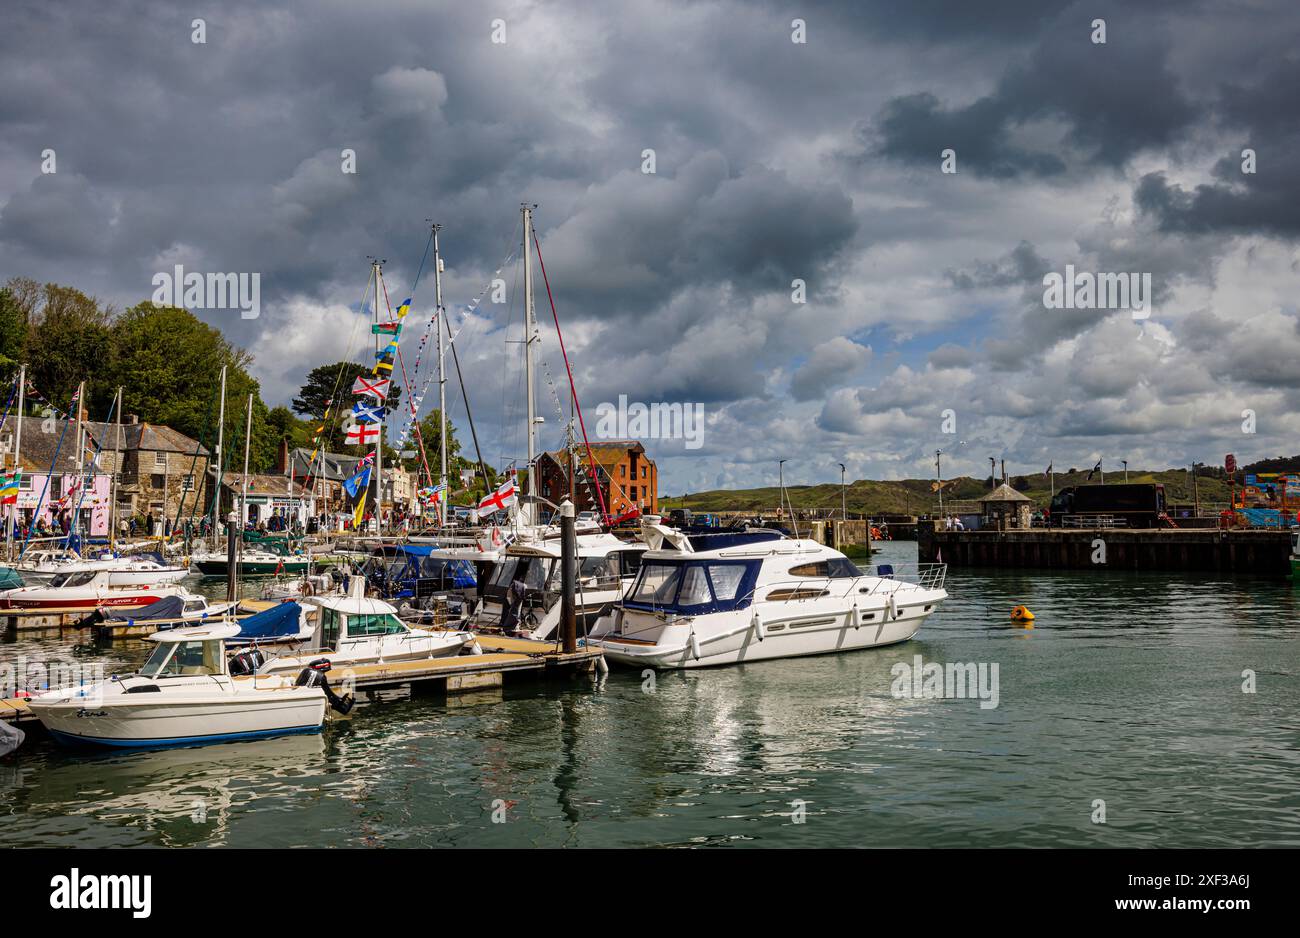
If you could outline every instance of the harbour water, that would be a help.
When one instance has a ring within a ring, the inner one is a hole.
[[[1287,580],[1178,574],[951,570],[949,602],[909,644],[857,653],[656,675],[652,687],[638,672],[614,671],[603,683],[533,684],[447,703],[430,697],[364,705],[316,735],[158,752],[86,755],[39,741],[0,761],[0,846],[342,846],[500,847],[704,846],[1203,847],[1300,846],[1300,730],[1293,703],[1300,697],[1300,589]],[[997,708],[981,707],[978,699],[895,698],[892,666],[924,662],[998,665]],[[127,667],[144,657],[141,642],[96,649],[62,639],[0,643],[0,660],[65,655]],[[915,543],[888,543],[877,561],[915,559]],[[1013,627],[1008,612],[1021,602],[1038,615],[1033,630]],[[1254,672],[1255,693],[1243,693],[1244,671]]]

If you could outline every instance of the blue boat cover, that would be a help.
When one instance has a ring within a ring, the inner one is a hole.
[[[162,619],[177,619],[182,617],[184,606],[184,599],[179,596],[166,596],[142,608],[128,609],[105,607],[100,610],[104,621],[140,621]]]
[[[264,640],[296,635],[300,629],[301,606],[296,602],[285,601],[262,612],[239,621],[240,633],[227,641],[239,643],[254,640]]]

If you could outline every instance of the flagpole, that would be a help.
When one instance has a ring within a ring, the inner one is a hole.
[[[533,356],[532,346],[535,339],[534,309],[530,255],[530,239],[532,231],[532,209],[525,203],[521,208],[523,219],[523,281],[525,316],[525,369],[526,373],[528,422],[527,433],[527,464],[528,478],[527,493],[531,496],[535,494],[535,475],[536,427]],[[533,506],[530,502],[530,520]]]
[[[247,504],[249,461],[251,445],[251,426],[253,395],[251,392],[248,399],[246,422],[246,441],[240,512],[241,536],[242,543],[242,531],[248,520],[247,511]]]

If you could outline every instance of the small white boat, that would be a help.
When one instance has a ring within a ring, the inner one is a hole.
[[[942,587],[946,565],[921,565],[912,583],[891,567],[882,564],[875,575],[866,575],[840,552],[812,540],[773,538],[769,532],[757,532],[751,541],[743,534],[712,538],[711,549],[701,550],[679,533],[675,550],[651,549],[644,554],[640,574],[620,604],[598,622],[587,642],[602,649],[609,660],[634,667],[689,668],[856,650],[908,641],[948,595]]]
[[[454,656],[474,640],[468,631],[428,630],[410,626],[399,618],[395,607],[384,601],[364,597],[365,581],[360,575],[351,578],[351,592],[345,596],[322,596],[304,597],[298,601],[316,620],[311,638],[288,654],[270,658],[256,666],[259,674],[295,672],[313,661],[324,658],[336,669],[362,664]]]
[[[156,646],[140,671],[88,686],[55,690],[30,699],[27,706],[58,741],[63,743],[145,748],[199,744],[319,731],[325,716],[328,692],[318,684],[299,685],[278,676],[232,677],[228,672],[224,641],[240,631],[234,623],[220,623],[154,633],[149,638]]]
[[[32,551],[15,566],[30,583],[48,582],[60,574],[91,571],[106,571],[110,574],[109,585],[116,586],[157,585],[177,582],[188,574],[188,566],[167,562],[158,554],[118,555],[108,550],[95,557],[86,558],[72,551],[47,551]]]
[[[90,609],[102,606],[146,606],[164,597],[179,594],[180,588],[173,584],[152,585],[113,585],[111,570],[88,570],[56,574],[48,585],[26,586],[0,592],[0,609]]]

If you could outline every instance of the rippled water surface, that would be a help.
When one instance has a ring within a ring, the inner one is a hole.
[[[1300,668],[1299,589],[1288,581],[1161,574],[953,571],[947,584],[952,598],[911,643],[873,651],[659,675],[651,694],[637,672],[614,671],[604,683],[530,684],[449,704],[419,697],[364,706],[312,736],[167,751],[86,756],[41,740],[0,761],[0,845],[465,846],[759,845],[764,846],[1300,846]],[[998,664],[998,707],[984,710],[978,700],[894,699],[890,667],[918,655],[928,662]],[[0,643],[0,660],[63,654],[116,666],[139,663],[145,646],[135,641],[97,649],[66,640]],[[1008,610],[1021,602],[1038,614],[1033,630],[1012,628]],[[897,542],[877,560],[913,560],[916,545]],[[1257,693],[1241,691],[1246,669],[1256,673]],[[1105,801],[1106,824],[1092,823],[1096,801]]]

